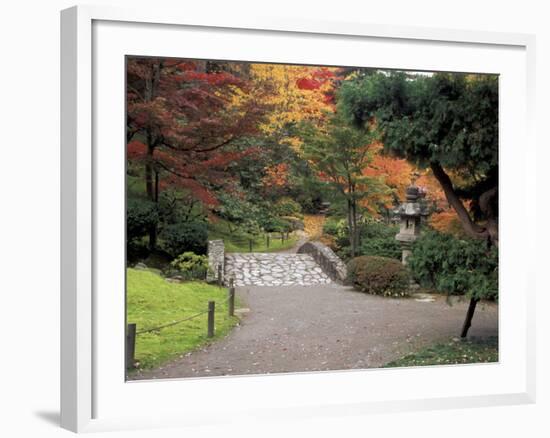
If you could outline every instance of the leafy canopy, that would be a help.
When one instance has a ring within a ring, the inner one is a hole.
[[[462,170],[472,176],[489,174],[498,164],[498,77],[490,75],[476,75],[436,73],[432,76],[413,75],[402,72],[380,72],[358,79],[344,82],[340,90],[341,109],[348,118],[360,126],[371,125],[375,121],[383,135],[383,142],[386,150],[424,167],[432,162],[437,162],[446,168]]]
[[[304,124],[302,134],[304,141],[302,148],[303,156],[317,173],[320,179],[329,183],[340,194],[346,198],[356,201],[376,191],[381,190],[379,179],[368,176],[364,171],[373,159],[374,142],[375,138],[372,132],[360,130],[348,124],[338,115],[334,114],[329,117],[327,123],[321,127],[310,124]],[[358,190],[361,186],[362,190]]]

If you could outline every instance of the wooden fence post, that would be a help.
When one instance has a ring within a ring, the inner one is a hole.
[[[214,335],[214,327],[215,307],[215,301],[209,301],[208,304],[208,320],[207,337],[211,339]]]
[[[219,263],[217,268],[218,272],[218,286],[221,287],[223,283],[222,274],[222,267],[221,263]]]
[[[126,369],[130,369],[134,367],[135,352],[136,330],[136,323],[127,324],[126,343]]]
[[[251,239],[249,239],[249,252],[252,252],[253,246],[253,240]]]
[[[270,244],[270,235],[268,232],[266,235],[266,247],[269,248]]]
[[[285,232],[281,231],[281,244],[284,245],[284,233]]]
[[[228,302],[228,313],[230,317],[235,315],[234,314],[234,308],[235,292],[235,288],[233,283],[233,279],[230,280],[230,285],[228,293],[229,293]]]

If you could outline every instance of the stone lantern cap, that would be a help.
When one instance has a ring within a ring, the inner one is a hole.
[[[425,214],[422,206],[418,203],[404,203],[399,206],[396,210],[396,214],[403,217],[418,217]]]
[[[414,202],[415,201],[422,196],[420,189],[416,186],[415,185],[411,185],[406,188],[406,200]]]
[[[426,206],[422,202],[417,202],[425,197],[425,193],[416,186],[412,185],[406,189],[406,201],[399,205],[395,211],[394,209],[394,213],[402,217],[414,217],[427,216],[428,214]]]

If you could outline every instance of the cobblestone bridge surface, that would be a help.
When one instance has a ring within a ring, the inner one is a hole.
[[[328,284],[332,282],[310,255],[306,254],[282,253],[233,253],[225,255],[225,278],[234,277],[236,286],[290,286],[297,285],[302,286]]]

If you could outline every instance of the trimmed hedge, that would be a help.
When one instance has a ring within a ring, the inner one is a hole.
[[[352,259],[348,264],[348,282],[357,289],[364,292],[377,295],[397,297],[401,297],[409,295],[410,276],[408,271],[402,263],[394,259],[377,256],[362,256]]]
[[[201,255],[206,253],[208,235],[206,222],[184,222],[177,224],[171,224],[164,227],[161,232],[160,236],[162,240],[163,249],[174,258],[183,253],[189,251]]]

